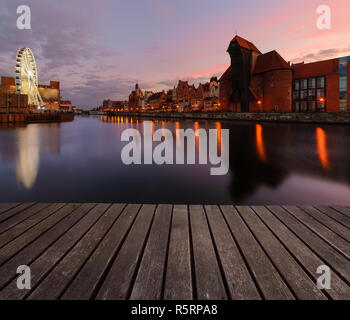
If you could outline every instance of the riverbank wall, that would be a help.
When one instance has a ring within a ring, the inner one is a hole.
[[[148,113],[115,112],[111,112],[107,115],[114,116],[129,116],[147,118],[177,119],[207,120],[216,120],[239,121],[268,122],[282,122],[305,123],[318,123],[341,124],[350,124],[350,113],[232,113],[218,112],[214,113],[194,112],[178,113],[180,112]]]
[[[31,123],[39,123],[54,122],[58,122],[73,121],[74,119],[74,113],[23,113],[17,114],[13,113],[15,114],[0,114],[0,124],[14,124],[18,123],[22,124]]]

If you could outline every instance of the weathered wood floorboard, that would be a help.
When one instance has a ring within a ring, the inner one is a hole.
[[[350,207],[306,206],[238,206],[192,205],[90,204],[0,203],[0,300],[39,299],[88,299],[193,300],[232,299],[236,300],[283,299],[319,299],[350,300]],[[21,290],[17,289],[17,267],[25,264],[31,268],[31,290]],[[329,266],[331,274],[331,290],[320,290],[316,285],[320,275],[317,271],[320,266]]]
[[[169,300],[193,300],[193,282],[191,270],[191,255],[190,242],[189,227],[188,210],[186,205],[175,205],[173,211],[173,216],[170,234],[170,239],[168,255],[164,294],[164,299]]]

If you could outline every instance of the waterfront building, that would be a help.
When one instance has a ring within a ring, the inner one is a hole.
[[[318,111],[325,112],[343,112],[350,111],[350,57],[343,57],[341,58],[332,59],[310,63],[301,63],[293,65],[293,112],[313,112]]]
[[[152,94],[149,98],[148,102],[150,106],[151,110],[158,110],[165,109],[167,105],[167,95],[164,90],[163,92],[159,92]]]
[[[173,90],[171,89],[167,91],[166,96],[166,107],[167,111],[173,111],[177,110],[177,106],[176,101],[173,100]]]
[[[60,86],[60,82],[58,81],[50,81],[50,85],[38,85],[38,89],[39,93],[42,98],[44,103],[47,110],[56,110],[56,111],[60,110],[61,96]]]
[[[75,107],[73,106],[71,101],[69,100],[61,100],[60,103],[60,107],[59,109],[63,111],[67,111],[72,112]]]
[[[175,85],[174,88],[172,90],[172,100],[175,105],[176,105],[178,104],[177,93]]]
[[[108,99],[103,101],[103,105],[99,108],[99,111],[105,112],[112,111],[124,111],[124,110],[127,106],[128,102],[126,101],[115,101]]]
[[[57,81],[50,81],[50,85],[38,85],[38,90],[43,100],[46,109],[51,110],[60,110],[60,83]],[[11,77],[1,77],[0,94],[7,94],[21,96],[16,91],[15,78]],[[21,105],[21,107],[28,107],[28,101],[26,106]],[[17,99],[13,98],[15,102],[15,100]]]
[[[246,112],[341,112],[350,111],[350,57],[346,57],[310,63],[301,63],[292,65],[284,60],[276,50],[263,54],[259,51],[254,44],[236,35],[232,40],[227,51],[231,59],[231,64],[219,80],[219,105],[221,111]]]
[[[153,94],[153,92],[151,91],[147,91],[147,89],[144,93],[141,103],[142,110],[145,111],[149,110],[150,108],[149,99]]]
[[[1,77],[0,92],[0,113],[22,113],[28,111],[28,96],[23,94],[16,93],[15,79],[10,77]]]
[[[134,89],[129,96],[129,100],[128,105],[129,111],[136,111],[143,106],[142,105],[143,94],[140,88],[139,87],[138,83],[136,83],[135,87],[135,91]]]

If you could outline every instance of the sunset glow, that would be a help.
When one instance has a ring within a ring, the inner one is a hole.
[[[327,30],[319,30],[316,25],[318,16],[316,11],[321,2],[315,0],[305,1],[251,0],[240,2],[225,0],[217,1],[213,10],[213,2],[208,0],[180,1],[175,2],[154,0],[145,2],[104,0],[102,4],[98,2],[75,1],[71,2],[66,0],[58,2],[40,0],[30,3],[32,14],[32,30],[26,30],[25,34],[15,28],[16,14],[16,2],[6,0],[0,15],[0,41],[2,45],[0,51],[0,75],[12,75],[14,54],[21,44],[34,49],[36,53],[41,82],[57,79],[61,81],[63,95],[76,103],[78,107],[86,108],[96,106],[104,98],[117,99],[126,99],[133,85],[138,81],[143,90],[165,90],[174,86],[178,79],[188,80],[196,84],[207,81],[211,75],[221,76],[231,62],[226,51],[229,43],[236,33],[253,42],[264,53],[276,49],[286,61],[297,62],[303,61],[307,62],[349,55],[350,49],[348,42],[350,31],[348,20],[350,13],[350,4],[349,0],[323,1],[322,5],[329,5],[331,9],[331,28]]]

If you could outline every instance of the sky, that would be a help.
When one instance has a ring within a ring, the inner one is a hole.
[[[277,50],[288,62],[308,62],[343,56],[350,55],[350,0],[344,0],[197,0],[18,0],[1,0],[0,9],[0,76],[13,76],[16,51],[20,47],[30,47],[35,54],[40,84],[47,84],[51,80],[60,80],[62,90],[62,98],[81,108],[87,109],[101,105],[104,99],[126,100],[137,81],[142,90],[166,90],[174,86],[179,79],[187,80],[191,83],[207,82],[211,76],[220,76],[231,63],[227,51],[230,40],[237,34],[254,43],[262,53]],[[18,30],[16,24],[18,16],[16,12],[18,5],[28,5],[31,10],[31,30]],[[328,5],[331,9],[331,30],[321,30],[317,28],[317,8],[321,5]]]

